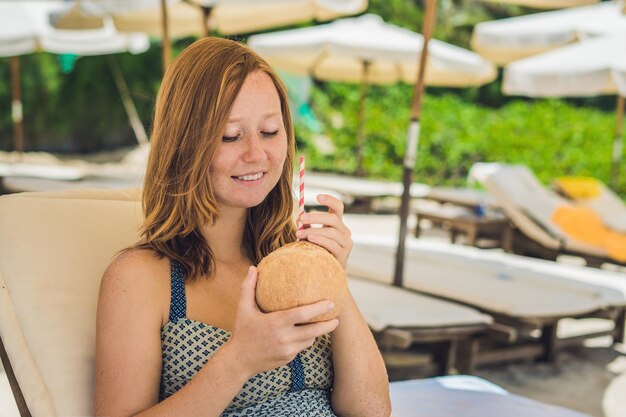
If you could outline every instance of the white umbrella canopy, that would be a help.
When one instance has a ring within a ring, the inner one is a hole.
[[[624,4],[620,2],[604,2],[594,5],[540,13],[480,23],[475,26],[471,42],[472,48],[480,54],[496,64],[503,65],[533,55],[551,50],[579,40],[595,36],[601,36],[620,32],[626,30],[626,15],[624,11]]]
[[[389,84],[398,82],[415,83],[418,77],[418,66],[424,41],[422,35],[384,22],[379,16],[369,14],[355,18],[344,18],[328,24],[251,36],[248,40],[249,45],[260,53],[275,67],[288,72],[310,75],[323,80],[360,83],[362,87],[357,123],[356,152],[357,161],[356,174],[362,175],[364,135],[363,129],[364,105],[369,84]],[[434,39],[430,41],[428,54],[429,60],[425,72],[425,83],[432,86],[464,87],[484,84],[493,80],[497,74],[494,66],[473,52]]]
[[[0,57],[7,57],[17,56],[31,53],[36,50],[37,46],[36,40],[37,32],[35,25],[31,21],[27,12],[24,8],[4,2],[0,2]]]
[[[621,162],[623,158],[623,133],[624,103],[626,95],[626,31],[619,34],[592,39],[512,63],[505,67],[502,90],[507,94],[535,97],[570,97],[593,96],[608,94],[617,94],[617,120],[613,142],[611,183],[615,187],[617,183]]]
[[[624,34],[597,38],[567,46],[539,55],[514,62],[505,67],[503,85],[502,89],[507,94],[534,97],[570,97],[593,96],[618,93],[618,87],[621,83],[621,95],[626,96],[626,45],[626,31]]]
[[[502,3],[518,5],[540,9],[557,9],[564,8],[581,6],[593,4],[598,2],[600,0],[481,0],[485,2],[498,3]]]
[[[344,18],[328,24],[311,27],[251,36],[248,41],[249,45],[265,57],[271,64],[280,69],[298,74],[309,74],[319,79],[359,83],[365,81],[369,83],[388,84],[399,82],[414,83],[417,77],[419,56],[423,43],[422,35],[384,22],[379,16],[369,14],[355,18]],[[476,54],[459,47],[432,39],[429,51],[429,63],[426,73],[426,83],[435,86],[463,87],[488,83],[496,77],[495,67]],[[368,63],[367,79],[364,78],[364,62]]]

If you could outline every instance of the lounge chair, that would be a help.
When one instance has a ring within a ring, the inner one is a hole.
[[[445,375],[455,371],[461,373],[472,373],[475,359],[471,346],[488,331],[494,321],[491,317],[472,308],[422,294],[416,293],[352,275],[349,279],[350,289],[385,358],[390,378],[394,380],[403,378],[405,374],[425,376]],[[420,364],[409,361],[407,365],[392,359],[394,355],[400,355],[411,348],[413,354],[417,348],[430,357]]]
[[[439,227],[449,232],[451,243],[456,243],[459,234],[465,236],[464,244],[484,248],[502,247],[509,250],[512,240],[512,232],[508,219],[500,209],[496,200],[486,191],[468,187],[454,187],[434,186],[428,188],[419,201],[413,204],[412,211],[416,216],[415,238],[421,236],[423,220],[429,221],[432,226]]]
[[[95,315],[100,278],[115,252],[137,240],[137,228],[142,218],[138,189],[94,189],[18,194],[0,197],[0,354],[22,415],[45,416],[88,415],[91,411],[92,374],[95,343]],[[473,309],[375,284],[369,284],[353,277],[350,284],[376,335],[383,345],[395,348],[430,342],[453,344],[470,343],[474,337],[484,332],[492,318]],[[378,298],[372,303],[374,296],[397,300],[400,309],[391,309]],[[442,349],[440,355],[445,364],[451,363],[450,349]]]
[[[489,333],[494,343],[488,341],[480,348],[479,341],[471,348],[479,350],[475,365],[520,357],[531,357],[548,361],[553,360],[559,347],[602,334],[611,335],[615,341],[624,341],[624,318],[626,302],[626,281],[620,273],[578,267],[467,247],[417,239],[408,239],[406,248],[403,287],[477,308],[493,317],[496,325],[491,327]],[[349,273],[385,283],[392,283],[397,241],[395,237],[369,234],[361,235],[353,233],[354,244],[348,265]],[[562,318],[602,317],[609,319],[608,328],[598,333],[563,336],[558,334],[558,323]]]
[[[481,179],[488,190],[497,200],[517,230],[513,240],[513,252],[520,254],[534,256],[554,260],[561,254],[577,256],[584,259],[588,265],[598,267],[604,263],[626,264],[604,247],[576,239],[564,231],[553,219],[554,213],[559,209],[572,207],[572,203],[543,186],[529,169],[521,165],[492,164]]]
[[[80,167],[51,165],[37,164],[17,162],[12,163],[0,162],[0,177],[34,177],[47,178],[61,180],[74,181],[82,179],[86,174],[85,169]]]
[[[401,197],[403,190],[402,184],[398,182],[379,181],[343,175],[307,172],[305,179],[307,186],[311,186],[329,189],[333,190],[343,195],[351,197],[353,201],[347,209],[354,212],[370,212],[374,211],[374,201],[390,197]],[[427,194],[430,187],[424,184],[412,183],[410,191],[411,198],[422,198]]]
[[[498,209],[498,202],[487,191],[472,188],[462,187],[448,187],[439,186],[435,187],[430,187],[423,198],[429,200],[435,201],[442,204],[451,204],[457,206],[466,207],[470,209],[475,210],[482,208]]]
[[[579,204],[589,208],[599,215],[606,226],[619,232],[626,233],[626,205],[622,199],[613,191],[602,182],[594,178],[587,177],[579,178],[564,177],[553,181],[552,186],[558,193]]]

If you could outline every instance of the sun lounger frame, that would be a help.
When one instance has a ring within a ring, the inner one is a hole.
[[[581,343],[585,340],[598,337],[608,336],[612,337],[614,343],[625,343],[626,305],[606,307],[586,314],[570,315],[559,317],[517,317],[496,312],[473,304],[465,303],[461,301],[411,289],[413,291],[474,308],[488,314],[494,319],[494,323],[488,327],[486,332],[480,337],[468,339],[466,343],[458,345],[460,350],[457,354],[461,361],[469,361],[462,364],[467,374],[472,373],[476,366],[522,359],[533,359],[543,362],[553,362],[558,351],[563,348]],[[558,322],[563,319],[584,319],[586,318],[600,318],[612,321],[615,325],[611,330],[588,333],[560,339],[557,334]],[[530,337],[531,332],[540,332],[539,337]]]

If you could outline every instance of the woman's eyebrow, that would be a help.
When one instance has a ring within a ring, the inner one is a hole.
[[[281,116],[281,112],[269,112],[263,114],[262,117],[266,119],[274,117],[279,117]],[[245,116],[241,116],[243,117],[236,117],[230,118],[228,119],[228,123],[237,122],[245,118],[248,118]]]

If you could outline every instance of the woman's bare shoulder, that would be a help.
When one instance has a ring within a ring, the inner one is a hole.
[[[129,302],[136,307],[150,309],[158,309],[160,315],[164,317],[169,306],[170,286],[170,263],[168,257],[160,257],[154,251],[147,249],[131,249],[120,254],[109,264],[103,276],[100,291],[100,298],[112,299],[116,300],[115,304],[121,304]]]
[[[163,276],[164,272],[169,276],[169,258],[159,256],[154,250],[137,248],[125,251],[116,256],[106,269],[103,279],[109,281],[124,281],[129,280],[141,285],[157,281]]]

